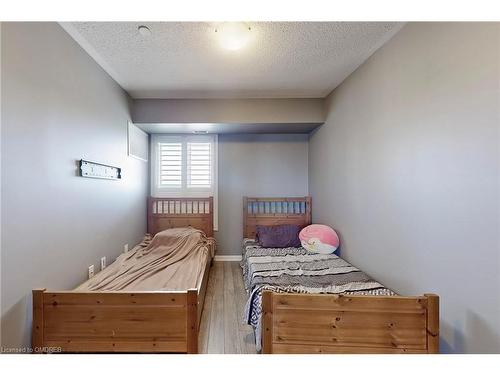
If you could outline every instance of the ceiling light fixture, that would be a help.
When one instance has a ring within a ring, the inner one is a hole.
[[[243,22],[224,22],[217,26],[216,31],[219,42],[219,44],[225,49],[233,51],[239,50],[245,46],[250,41],[251,35],[251,27]]]
[[[141,25],[138,28],[138,30],[139,34],[143,36],[143,37],[147,37],[151,35],[152,34],[150,29],[147,26]]]

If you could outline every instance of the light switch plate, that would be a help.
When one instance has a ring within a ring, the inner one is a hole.
[[[90,265],[88,268],[88,277],[89,279],[93,277],[94,275],[94,265]]]
[[[106,257],[102,257],[100,261],[101,271],[105,269],[106,267]]]

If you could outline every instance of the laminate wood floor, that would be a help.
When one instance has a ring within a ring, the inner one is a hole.
[[[199,353],[220,354],[228,353],[237,354],[256,354],[253,329],[243,322],[244,310],[247,296],[244,287],[241,268],[238,262],[214,262],[211,268],[199,330]]]

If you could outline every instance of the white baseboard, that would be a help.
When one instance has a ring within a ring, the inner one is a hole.
[[[242,256],[240,255],[215,255],[214,259],[215,261],[228,262],[242,261]]]

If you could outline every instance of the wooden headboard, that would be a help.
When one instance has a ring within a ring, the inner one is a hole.
[[[311,224],[311,197],[295,197],[273,198],[267,198],[243,197],[243,221],[244,227],[243,234],[244,238],[255,238],[256,225],[267,225],[294,224],[304,226]]]
[[[148,197],[148,232],[153,235],[165,229],[190,226],[201,230],[209,237],[213,237],[213,197],[203,198],[158,198]]]

